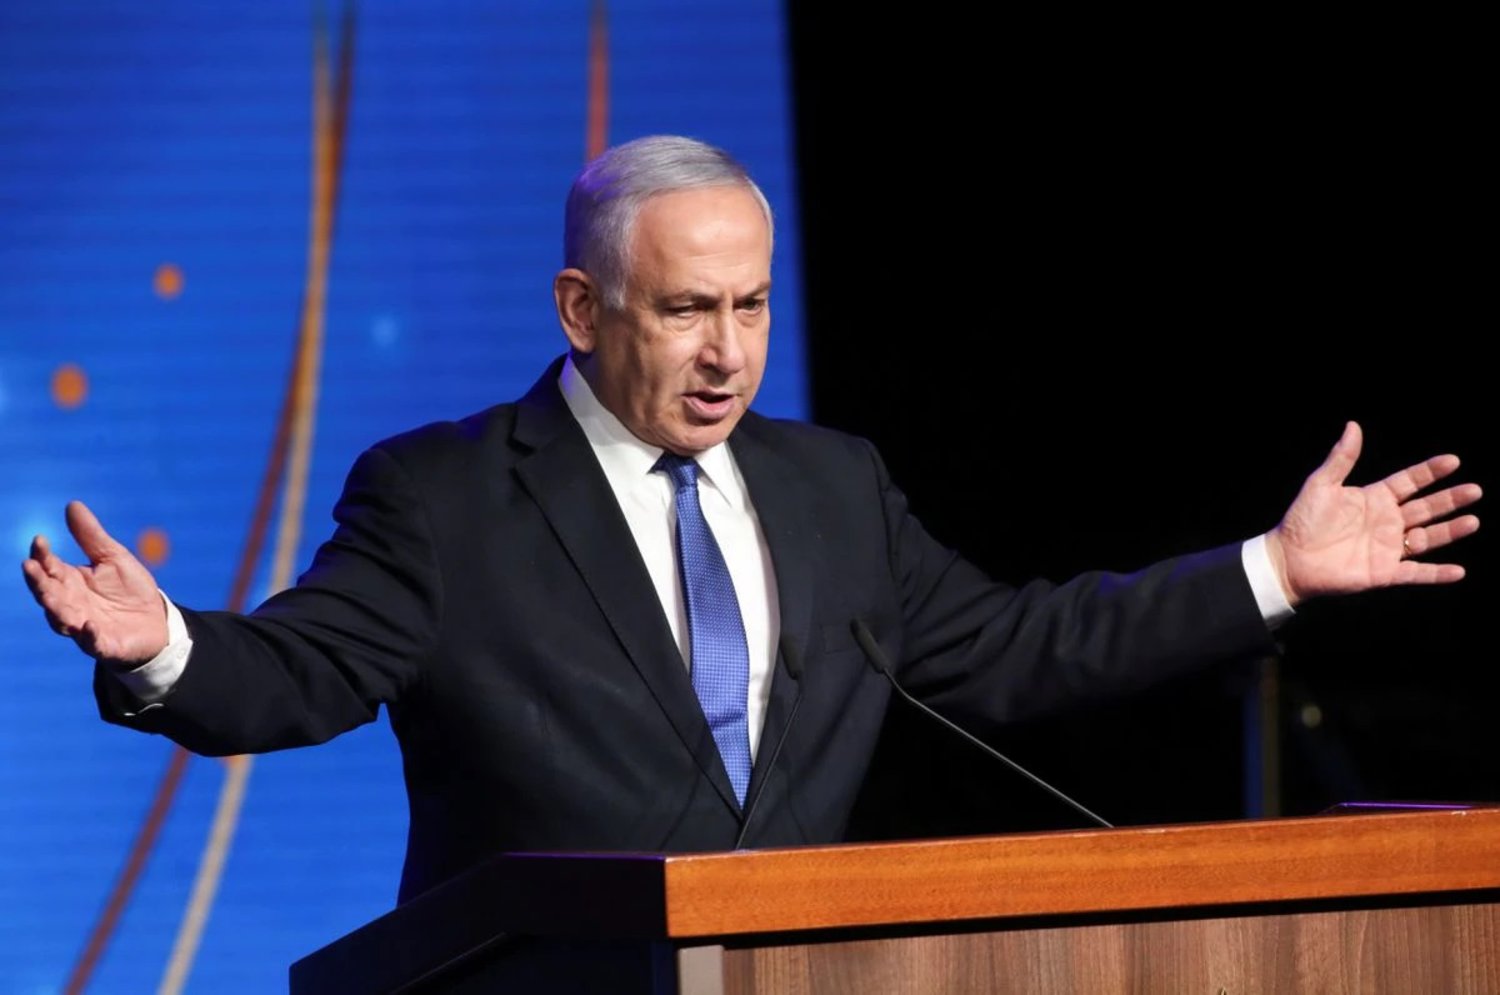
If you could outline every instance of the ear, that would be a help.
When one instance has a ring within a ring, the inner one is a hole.
[[[573,350],[585,354],[592,353],[597,343],[597,322],[602,306],[595,283],[588,274],[578,268],[568,268],[559,272],[554,280],[554,299],[560,322]]]

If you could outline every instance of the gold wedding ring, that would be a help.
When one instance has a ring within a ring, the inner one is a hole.
[[[1405,557],[1409,557],[1413,555],[1413,553],[1410,545],[1409,534],[1403,534],[1403,548]]]

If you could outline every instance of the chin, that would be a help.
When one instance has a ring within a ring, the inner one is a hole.
[[[668,448],[680,453],[696,455],[725,441],[731,433],[738,419],[728,424],[722,423],[712,426],[699,427],[673,434],[669,439]]]

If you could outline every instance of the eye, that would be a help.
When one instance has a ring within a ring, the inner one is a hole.
[[[738,305],[739,309],[744,312],[750,314],[757,314],[764,310],[767,304],[767,299],[763,297],[742,300]]]

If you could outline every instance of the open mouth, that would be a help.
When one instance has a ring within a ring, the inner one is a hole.
[[[698,390],[686,394],[685,396],[689,409],[701,417],[712,419],[722,418],[731,411],[735,398],[735,394],[710,390]]]

